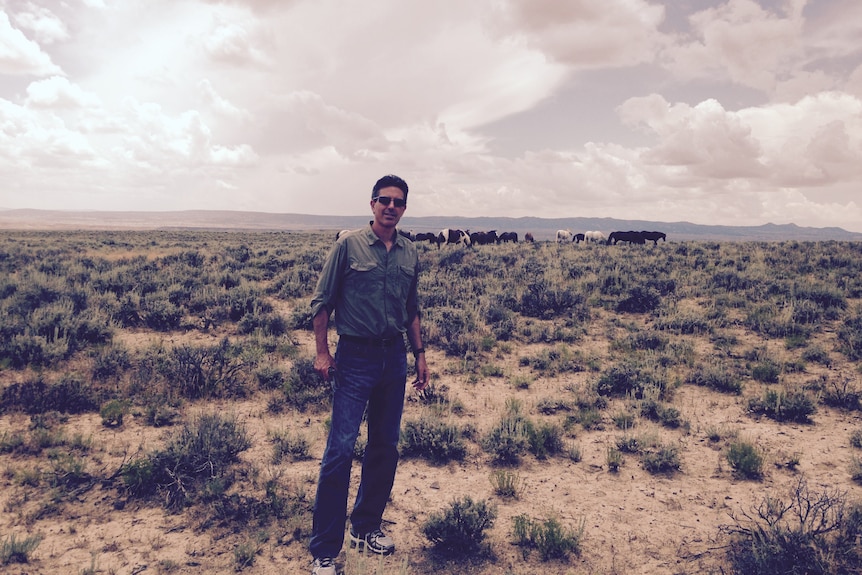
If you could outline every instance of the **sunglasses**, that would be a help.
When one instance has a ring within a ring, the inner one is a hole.
[[[372,199],[380,203],[384,206],[389,206],[392,202],[396,208],[402,208],[406,206],[406,200],[399,198],[394,198],[387,196],[378,196]]]

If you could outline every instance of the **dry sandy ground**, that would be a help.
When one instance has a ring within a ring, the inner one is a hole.
[[[571,574],[674,574],[717,573],[722,558],[720,526],[734,523],[730,515],[749,511],[767,495],[785,495],[803,476],[812,490],[833,489],[847,493],[849,500],[862,500],[862,487],[852,482],[847,467],[859,452],[849,444],[850,433],[862,426],[862,416],[819,406],[811,425],[782,424],[746,414],[747,398],[762,395],[762,386],[749,380],[742,398],[688,385],[678,388],[672,402],[690,425],[688,430],[667,430],[640,419],[630,435],[652,434],[681,449],[682,470],[674,475],[652,475],[642,469],[636,456],[627,455],[618,473],[608,471],[607,451],[621,435],[609,417],[633,406],[619,399],[606,409],[603,430],[579,431],[569,441],[581,448],[581,462],[558,456],[542,461],[528,455],[517,470],[524,484],[519,499],[501,499],[494,494],[489,456],[471,441],[466,460],[435,467],[421,460],[402,460],[385,520],[399,547],[395,555],[381,560],[364,558],[346,549],[338,561],[348,574],[425,574],[436,573],[523,575],[538,573]],[[44,537],[29,563],[0,567],[4,573],[51,574],[98,573],[121,574],[191,574],[235,572],[234,548],[248,540],[248,534],[235,535],[218,529],[199,530],[199,519],[188,513],[173,515],[156,506],[133,505],[115,510],[116,489],[96,486],[59,505],[46,505],[51,499],[47,489],[24,486],[16,479],[23,470],[50,466],[46,458],[33,459],[0,455],[0,539],[38,534]],[[247,401],[190,405],[188,414],[216,410],[235,414],[248,428],[254,447],[241,454],[255,486],[276,476],[313,496],[328,414],[268,413],[266,395]],[[535,406],[546,397],[572,397],[572,389],[592,384],[598,374],[586,372],[546,379],[539,375],[528,389],[515,390],[503,377],[480,378],[473,384],[457,367],[458,361],[431,350],[427,356],[438,386],[447,386],[450,399],[462,402],[464,413],[447,416],[460,425],[469,424],[483,434],[504,414],[506,398],[517,397],[532,420],[562,419],[563,414],[546,416],[536,413]],[[495,559],[471,564],[433,563],[420,527],[430,513],[442,511],[450,502],[465,495],[497,505],[498,517],[488,536]],[[93,436],[87,471],[98,476],[110,475],[126,457],[155,449],[175,429],[154,429],[131,417],[120,429],[105,429],[98,414],[71,417],[65,425],[66,433]],[[569,529],[584,524],[583,554],[566,562],[541,563],[535,553],[526,560],[512,541],[512,517],[524,513],[538,519],[555,518]],[[262,544],[254,565],[241,572],[252,574],[307,574],[310,560],[303,545],[288,534],[274,534]],[[723,454],[725,442],[712,443],[706,436],[715,428],[731,432],[764,448],[768,461],[764,479],[750,482],[734,478]],[[267,432],[286,430],[302,433],[311,443],[311,460],[273,465]],[[862,388],[859,372],[836,355],[836,365],[825,373],[834,380],[849,379]],[[26,433],[30,418],[15,414],[0,417],[0,433]],[[532,351],[519,348],[492,361],[503,364],[508,375],[524,370],[516,359]],[[408,400],[404,419],[417,419],[428,406]],[[787,376],[803,382],[819,375],[816,366],[807,373]],[[297,334],[309,357],[312,349],[309,334]],[[25,520],[39,508],[52,510],[38,520]],[[781,355],[784,342],[769,342],[770,350]],[[358,465],[354,465],[352,488],[358,483]],[[785,464],[798,456],[796,468]],[[283,536],[285,544],[274,543],[277,535]]]

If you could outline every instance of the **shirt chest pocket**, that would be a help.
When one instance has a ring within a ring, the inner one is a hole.
[[[415,268],[411,266],[402,266],[399,266],[398,281],[398,285],[402,299],[408,296],[410,288],[413,283],[415,276]]]
[[[359,261],[351,261],[349,266],[348,281],[362,294],[370,294],[377,292],[381,289],[385,273],[375,262]]]

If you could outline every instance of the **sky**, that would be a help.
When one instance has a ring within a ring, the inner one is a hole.
[[[0,209],[163,211],[199,209],[330,215],[369,215],[371,187],[385,173],[401,175],[411,186],[406,216],[595,217],[729,225],[794,224],[862,232],[862,1],[841,0],[373,0],[0,0]]]

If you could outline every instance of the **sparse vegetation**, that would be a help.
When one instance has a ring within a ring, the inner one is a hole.
[[[761,450],[752,443],[745,440],[737,440],[730,443],[728,447],[726,455],[728,462],[736,475],[746,479],[760,479],[763,475],[764,458]]]
[[[731,535],[727,553],[732,574],[743,575],[770,575],[778,573],[857,573],[862,557],[862,550],[859,546],[859,538],[862,534],[862,507],[848,502],[846,494],[830,489],[813,493],[804,478],[800,478],[787,497],[767,496],[752,511],[743,511],[735,518],[735,524],[724,529]]]
[[[766,496],[804,470],[814,478],[824,455],[786,442],[808,438],[840,412],[862,411],[859,377],[862,253],[854,242],[671,242],[653,247],[564,246],[539,243],[433,249],[421,244],[423,329],[434,380],[423,394],[408,393],[400,449],[412,473],[392,513],[423,516],[411,494],[447,493],[442,477],[476,473],[489,476],[492,492],[522,524],[516,538],[527,564],[508,567],[512,574],[530,571],[529,561],[570,560],[582,553],[609,556],[606,549],[582,549],[583,525],[571,531],[553,520],[533,519],[521,512],[542,505],[553,511],[566,504],[573,481],[591,472],[604,486],[643,481],[646,474],[661,473],[670,485],[683,485],[691,467],[720,459],[711,482],[730,482],[726,464],[736,478],[765,481],[750,484],[751,497]],[[37,534],[53,521],[74,525],[78,506],[92,505],[96,485],[105,490],[100,506],[125,519],[143,509],[164,506],[184,523],[212,534],[220,550],[202,559],[210,570],[266,569],[274,557],[304,557],[317,461],[324,444],[331,388],[314,373],[307,302],[332,239],[330,233],[161,232],[0,232],[0,374],[0,473],[4,480],[5,553],[25,541],[11,531],[19,525]],[[434,556],[461,560],[474,552],[490,566],[473,565],[477,574],[506,568],[495,563],[493,548],[502,535],[489,529],[497,515],[484,501],[460,500],[436,518]],[[716,572],[781,565],[784,539],[830,554],[832,573],[852,563],[853,514],[859,512],[848,501],[843,525],[830,531],[825,544],[781,531],[752,558],[728,555],[723,566],[706,569],[678,566],[687,572]],[[739,439],[733,426],[746,411],[745,427],[779,432],[779,445],[769,456],[752,441]],[[82,571],[110,571],[109,551],[101,550],[81,566]],[[855,455],[839,474],[847,482],[862,482],[862,457]],[[180,571],[183,561],[150,558],[149,565],[163,573]],[[862,443],[856,430],[836,434],[856,451]],[[38,553],[39,569],[50,570],[53,558]],[[359,436],[354,457],[364,456],[365,437]],[[559,480],[532,480],[546,471]],[[724,502],[736,512],[742,498]],[[32,562],[37,540],[23,556]],[[795,498],[818,503],[819,494]],[[776,525],[799,513],[793,507]],[[739,530],[740,545],[753,545]],[[534,492],[553,495],[537,502]],[[642,550],[642,538],[627,543]]]
[[[483,500],[475,501],[468,496],[452,502],[441,512],[432,513],[423,525],[423,533],[432,544],[436,552],[446,557],[488,556],[491,550],[485,546],[486,530],[493,527],[497,514],[496,508]]]
[[[515,544],[520,547],[525,558],[533,550],[537,550],[542,561],[549,561],[554,560],[567,561],[570,555],[581,555],[581,542],[583,538],[586,524],[582,521],[577,529],[570,529],[563,526],[557,519],[553,518],[538,520],[523,514],[513,518],[513,532],[515,539]]]

